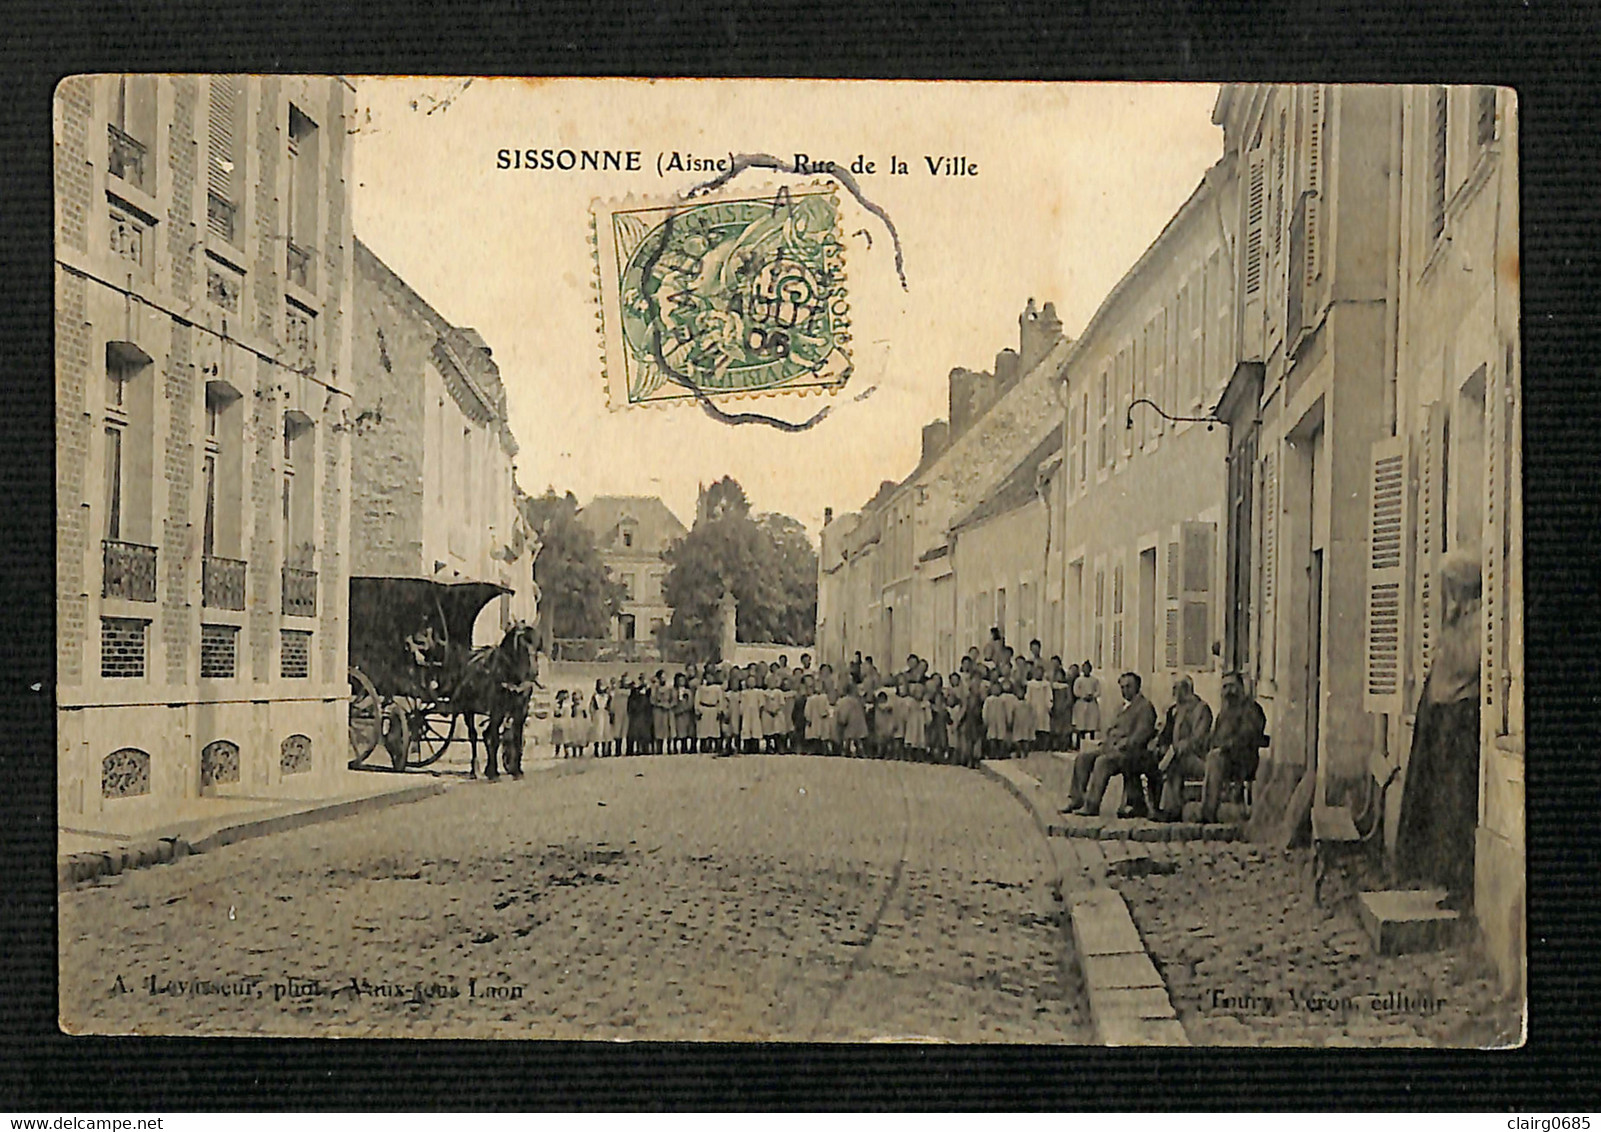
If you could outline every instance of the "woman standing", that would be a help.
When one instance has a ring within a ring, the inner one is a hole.
[[[1064,670],[1059,657],[1052,657],[1049,679],[1051,694],[1050,727],[1053,743],[1057,745],[1057,749],[1065,751],[1071,749],[1072,713],[1073,696],[1069,676]]]
[[[709,674],[696,690],[694,700],[696,732],[700,753],[710,753],[716,750],[720,736],[719,716],[723,703],[723,690]]]
[[[1086,659],[1080,666],[1080,674],[1073,686],[1075,700],[1073,708],[1073,724],[1076,736],[1080,741],[1086,735],[1093,737],[1100,731],[1100,712],[1099,697],[1101,688],[1099,679],[1094,676],[1092,664]]]
[[[602,679],[596,679],[590,702],[590,736],[595,758],[604,757],[608,752],[611,729],[610,700]]]
[[[1419,701],[1408,762],[1395,845],[1396,870],[1404,881],[1443,886],[1448,891],[1447,907],[1472,908],[1480,755],[1480,630],[1481,578],[1478,560],[1458,552],[1447,557],[1440,570],[1442,626]]]
[[[689,751],[694,730],[694,679],[680,672],[674,678],[674,690],[672,710],[672,743],[675,752],[684,753]]]
[[[618,678],[614,677],[610,683],[609,707],[610,725],[608,754],[613,755],[622,755],[627,737],[628,715],[628,691],[625,679],[620,684]]]

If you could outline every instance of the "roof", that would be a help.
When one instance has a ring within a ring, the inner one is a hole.
[[[1062,428],[1052,428],[1040,442],[1014,466],[1011,472],[976,505],[951,525],[953,531],[976,524],[1018,508],[1037,498],[1036,486],[1039,467],[1060,451],[1062,442]]]
[[[493,427],[508,455],[518,455],[518,445],[509,427],[506,392],[499,370],[484,339],[475,329],[455,327],[357,237],[354,241],[357,280],[366,275],[403,302],[434,330],[436,337],[433,356],[452,395],[470,418]]]
[[[603,551],[610,547],[612,534],[625,519],[631,520],[641,528],[643,536],[636,548],[642,551],[663,550],[672,541],[687,534],[687,528],[658,496],[596,496],[577,513],[577,519],[591,531]]]

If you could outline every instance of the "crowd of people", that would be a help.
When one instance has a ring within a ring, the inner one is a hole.
[[[976,766],[981,759],[1008,759],[1043,750],[1074,752],[1072,809],[1097,813],[1110,777],[1123,775],[1126,801],[1122,815],[1178,820],[1183,780],[1202,777],[1205,821],[1214,818],[1224,783],[1254,777],[1258,749],[1265,744],[1262,713],[1235,675],[1225,679],[1223,709],[1216,722],[1187,677],[1175,683],[1173,703],[1161,728],[1134,672],[1119,678],[1123,704],[1103,730],[1100,678],[1089,660],[1065,666],[1060,657],[1044,658],[1038,639],[1019,655],[996,628],[984,646],[970,648],[955,671],[943,676],[913,653],[899,671],[883,672],[859,652],[839,671],[803,652],[792,669],[786,656],[747,665],[708,663],[668,675],[666,668],[595,681],[592,691],[561,689],[555,696],[551,743],[562,757],[608,757],[697,752],[719,755],[804,753]]]

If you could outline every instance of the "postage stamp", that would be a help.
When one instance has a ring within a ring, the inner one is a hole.
[[[851,376],[849,309],[838,198],[830,185],[656,201],[595,202],[592,213],[603,360],[609,403],[613,408],[755,394],[838,390]]]

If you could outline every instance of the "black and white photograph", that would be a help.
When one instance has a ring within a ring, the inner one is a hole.
[[[67,1035],[1516,1050],[1527,1036],[1523,502],[1518,93],[1503,86],[108,74],[71,74],[53,92],[58,1024]]]

